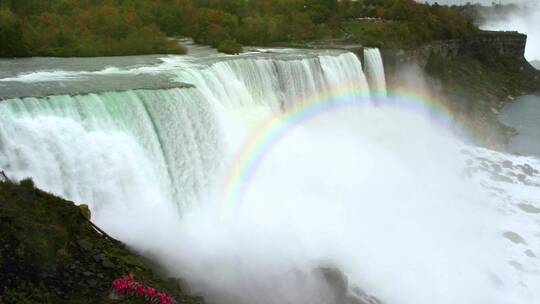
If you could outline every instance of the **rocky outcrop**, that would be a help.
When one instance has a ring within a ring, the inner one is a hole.
[[[316,269],[316,272],[322,276],[332,291],[334,296],[333,303],[338,304],[382,304],[383,302],[377,298],[367,293],[358,287],[350,284],[347,276],[336,267],[321,267]]]
[[[493,148],[504,149],[510,137],[515,135],[515,130],[500,123],[497,117],[503,107],[517,96],[540,92],[540,73],[524,57],[527,36],[516,32],[500,32],[482,31],[467,39],[457,40],[434,41],[412,49],[395,49],[385,48],[381,49],[388,88],[413,85],[419,77],[444,104],[466,128],[472,130],[475,136],[481,139],[478,143]],[[348,50],[353,52],[363,61],[364,46],[357,44],[350,45],[335,41],[323,43],[314,43],[300,47]]]
[[[389,88],[406,84],[410,77],[403,72],[412,69],[421,72],[430,88],[451,112],[460,123],[470,130],[476,138],[480,139],[479,144],[498,149],[504,149],[510,138],[516,131],[500,123],[497,117],[501,109],[516,96],[524,95],[540,91],[540,74],[524,57],[527,36],[516,32],[488,32],[484,31],[466,40],[454,40],[433,42],[414,49],[381,49]]]
[[[139,299],[127,297],[121,298],[111,296],[113,281],[132,273],[141,282],[173,297],[178,303],[193,304],[203,304],[202,298],[188,295],[182,288],[186,284],[175,279],[164,279],[150,271],[150,261],[135,254],[119,242],[106,235],[89,221],[90,214],[84,212],[76,205],[35,188],[31,180],[26,180],[18,184],[7,181],[0,181],[0,303],[12,304],[19,303],[78,303],[82,304],[99,303],[150,303]]]
[[[506,58],[512,58],[521,61],[526,61],[524,56],[527,39],[527,35],[516,32],[492,32],[484,31],[473,38],[465,41],[460,45],[458,54],[462,56],[468,56],[482,60],[496,60],[501,57]]]
[[[431,56],[434,55],[440,56],[448,59],[457,57],[460,50],[460,41],[454,40],[448,40],[446,41],[438,41],[423,45],[417,48],[405,50],[401,49],[381,49],[381,52],[387,74],[391,74],[396,70],[405,65],[414,65],[421,68],[425,68]]]
[[[467,57],[485,61],[490,61],[497,60],[501,58],[508,58],[517,60],[521,62],[526,63],[524,55],[527,38],[526,34],[521,34],[517,32],[490,32],[484,31],[466,40],[453,40],[437,41],[423,45],[417,48],[405,50],[399,49],[381,49],[384,60],[386,69],[391,72],[404,65],[413,64],[423,68],[427,66],[431,56],[436,56],[446,60],[453,60],[460,57]]]

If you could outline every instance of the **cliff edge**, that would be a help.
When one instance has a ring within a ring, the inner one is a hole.
[[[89,211],[76,205],[35,188],[31,180],[26,180],[18,184],[0,180],[0,303],[12,304],[19,303],[32,304],[57,303],[170,303],[163,295],[163,300],[153,299],[148,295],[160,293],[169,296],[173,303],[203,304],[202,298],[189,295],[186,291],[185,284],[175,279],[165,279],[153,273],[150,269],[150,262],[132,252],[124,245],[108,236],[88,220]],[[129,279],[129,273],[138,282],[136,287],[142,292],[147,291],[144,296],[130,295],[113,292],[113,281],[118,280],[118,289],[125,278]],[[149,286],[145,290],[141,286]]]
[[[517,32],[492,32],[484,31],[466,40],[453,40],[433,42],[414,49],[405,50],[397,49],[383,49],[382,52],[389,86],[399,86],[402,78],[399,73],[412,66],[419,68],[427,76],[430,87],[438,90],[437,94],[460,122],[474,133],[480,144],[493,148],[504,150],[510,137],[515,134],[515,130],[500,123],[498,119],[498,115],[504,106],[518,96],[540,92],[540,71],[536,70],[524,57],[527,40],[527,36]]]

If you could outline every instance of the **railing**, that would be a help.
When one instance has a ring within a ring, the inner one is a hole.
[[[0,181],[7,182],[11,182],[11,181],[7,176],[3,170],[0,170]]]
[[[88,218],[84,215],[80,209],[79,210],[79,214],[83,220],[84,220],[95,230],[105,238],[108,239],[113,242],[120,244],[122,244],[123,243],[114,238],[109,235],[95,224]],[[0,182],[7,182],[11,183],[12,182],[3,170],[0,170]],[[78,205],[76,203],[71,201],[66,201],[71,203],[76,206]]]

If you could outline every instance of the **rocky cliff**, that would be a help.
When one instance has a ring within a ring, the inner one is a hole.
[[[516,32],[494,32],[484,31],[471,39],[465,41],[459,45],[458,55],[465,56],[469,56],[480,59],[489,60],[501,58],[513,58],[522,61],[526,61],[524,56],[527,39],[527,35]]]
[[[426,67],[431,57],[436,56],[446,60],[453,60],[465,57],[472,58],[483,61],[490,61],[497,60],[501,58],[510,59],[514,59],[528,66],[524,56],[527,39],[526,35],[516,32],[492,32],[484,31],[467,40],[450,40],[433,42],[414,49],[403,50],[399,49],[383,49],[382,52],[384,59],[386,69],[391,73],[402,65],[415,64],[422,68]]]
[[[383,49],[382,52],[389,86],[399,86],[407,76],[403,76],[403,71],[413,67],[423,72],[430,88],[435,89],[438,96],[454,114],[457,120],[475,133],[481,144],[494,148],[504,149],[506,144],[515,131],[501,124],[497,117],[501,108],[517,96],[540,91],[540,71],[536,70],[524,57],[527,36],[516,32],[482,32],[467,40],[458,40],[440,41],[427,44],[415,49],[404,50],[394,49]]]
[[[134,253],[121,243],[113,239],[89,221],[89,213],[87,209],[82,209],[73,203],[36,189],[31,180],[25,180],[18,184],[10,182],[0,173],[0,303],[11,304],[76,303],[81,304],[100,303],[123,303],[127,304],[150,303],[169,303],[158,299],[151,299],[147,293],[144,297],[113,292],[113,282],[132,274],[136,280],[156,291],[166,293],[178,303],[191,304],[203,304],[202,298],[188,295],[184,283],[175,279],[165,279],[153,272],[154,265],[146,259]]]

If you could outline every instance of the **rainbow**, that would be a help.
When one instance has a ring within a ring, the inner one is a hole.
[[[431,95],[421,90],[410,91],[412,90],[397,89],[388,94],[381,92],[371,92],[359,89],[358,84],[348,83],[338,87],[316,92],[293,103],[297,106],[281,113],[272,115],[259,124],[244,143],[231,162],[223,190],[225,211],[236,208],[241,205],[245,193],[257,170],[268,154],[284,137],[301,124],[321,115],[345,107],[376,106],[380,108],[387,107],[412,112],[423,117],[427,117],[435,125],[454,134],[457,134],[466,141],[472,141],[471,133],[455,122],[452,114],[442,103]]]

